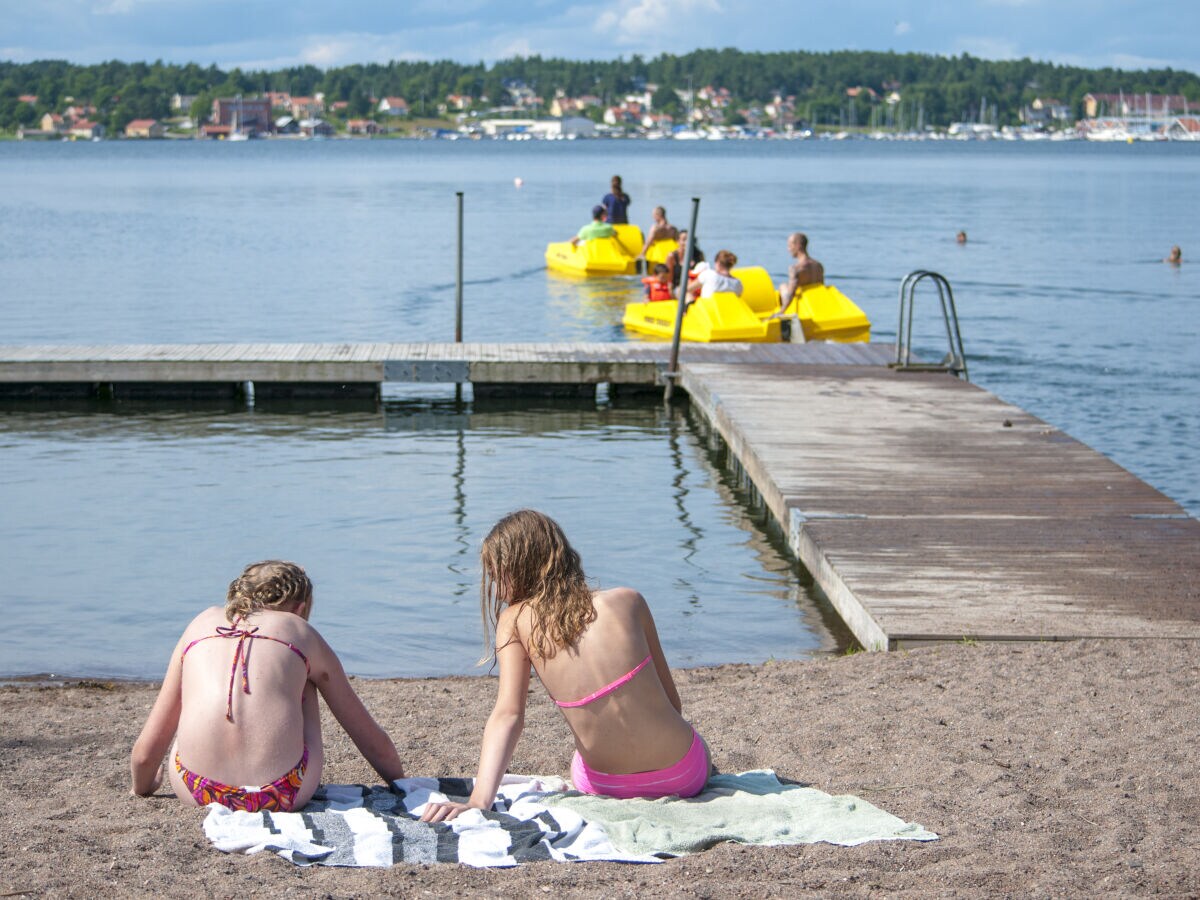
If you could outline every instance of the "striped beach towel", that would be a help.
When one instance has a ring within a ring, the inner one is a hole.
[[[579,814],[568,809],[549,809],[543,800],[548,792],[565,790],[568,784],[559,778],[508,775],[504,779],[492,811],[469,810],[448,823],[428,824],[417,821],[424,803],[449,799],[465,802],[471,793],[472,779],[405,778],[394,782],[394,786],[322,785],[302,812],[288,813],[232,811],[212,804],[202,827],[214,846],[226,852],[253,853],[270,850],[298,865],[314,865],[367,867],[411,863],[453,862],[478,867],[509,867],[533,860],[659,862],[656,856],[616,850],[602,827],[585,821]]]
[[[651,863],[704,850],[725,840],[760,846],[825,842],[846,846],[881,840],[935,841],[938,835],[850,795],[833,796],[807,786],[780,780],[770,769],[711,777],[704,791],[690,799],[623,800],[579,794],[559,778],[506,775],[491,811],[470,810],[448,823],[428,824],[417,821],[427,801],[466,800],[471,793],[472,779],[407,778],[396,781],[393,786],[323,785],[301,813],[235,812],[215,804],[210,806],[203,829],[216,848],[228,852],[253,853],[270,850],[298,865],[363,866],[445,862],[481,867],[505,867],[538,860]]]

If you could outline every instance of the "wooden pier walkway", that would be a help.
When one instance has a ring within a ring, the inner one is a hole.
[[[981,389],[944,374],[900,373],[881,367],[687,364],[681,385],[727,443],[787,533],[791,545],[863,646],[882,650],[916,642],[955,640],[1051,640],[1090,637],[1200,638],[1200,523],[1175,503],[1111,461],[1057,429]]]
[[[499,384],[582,384],[655,385],[669,362],[669,345],[662,343],[540,343],[516,344],[474,343],[310,343],[298,344],[49,345],[0,346],[0,385],[48,386],[70,384],[188,384],[251,383],[323,385],[378,384],[389,382]],[[766,363],[886,365],[895,353],[891,344],[743,344],[685,345],[680,359],[732,363],[750,361]]]
[[[888,649],[926,640],[1051,640],[1087,637],[1200,638],[1200,524],[1175,503],[1070,436],[976,387],[944,374],[897,373],[887,368],[892,345],[686,345],[681,354],[681,388],[722,437],[789,536],[789,542],[859,641],[868,649]],[[143,398],[175,386],[255,384],[255,393],[301,385],[334,392],[350,385],[376,392],[386,382],[471,383],[477,393],[493,387],[655,386],[668,365],[666,344],[372,344],[0,346],[0,396],[49,397],[62,388],[141,387]]]

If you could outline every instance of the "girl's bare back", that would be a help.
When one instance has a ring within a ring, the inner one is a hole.
[[[321,659],[321,647],[311,626],[297,614],[261,609],[231,625],[222,608],[213,607],[200,614],[187,628],[181,641],[181,710],[176,740],[167,765],[172,786],[183,802],[196,803],[175,765],[176,757],[187,770],[228,785],[257,786],[268,784],[290,770],[306,755],[306,763],[297,805],[307,802],[320,780],[323,758],[316,692],[308,677],[312,661]]]
[[[658,769],[680,760],[693,741],[693,730],[680,713],[681,704],[666,664],[647,604],[640,593],[625,587],[594,592],[592,601],[597,615],[572,646],[561,650],[548,660],[534,660],[535,668],[551,696],[559,703],[576,701],[618,681],[649,659],[644,667],[619,687],[584,705],[561,709],[574,735],[577,749],[591,767],[618,775]],[[531,609],[518,616],[518,626],[527,636]]]

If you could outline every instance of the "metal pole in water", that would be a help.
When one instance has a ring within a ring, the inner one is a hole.
[[[456,195],[457,201],[457,249],[456,306],[455,343],[462,343],[463,294],[463,192],[459,191]]]
[[[691,220],[688,232],[687,253],[681,263],[683,267],[680,273],[680,282],[677,300],[677,310],[673,334],[672,346],[664,393],[664,401],[669,403],[672,399],[675,381],[678,376],[678,362],[680,346],[682,323],[685,311],[689,284],[688,275],[691,269],[696,245],[696,231],[700,198],[693,196]]]
[[[456,263],[456,307],[455,330],[455,343],[461,343],[463,331],[462,327],[463,315],[463,192],[459,190],[456,194],[457,204],[457,240]],[[462,382],[456,382],[455,389],[456,404],[462,402]]]

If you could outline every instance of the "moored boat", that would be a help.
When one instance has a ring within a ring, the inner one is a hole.
[[[869,342],[870,323],[863,311],[847,297],[831,285],[813,285],[802,289],[783,312],[779,308],[779,298],[769,275],[763,267],[742,267],[731,271],[743,284],[743,294],[719,293],[697,299],[685,309],[681,332],[681,340],[700,342],[766,342],[824,340],[840,342]],[[678,305],[678,299],[627,304],[622,322],[630,331],[667,339],[672,338]]]
[[[642,231],[637,225],[620,224],[613,226],[615,233],[614,237],[592,239],[574,244],[570,241],[548,243],[545,255],[546,264],[551,269],[562,273],[583,276],[637,275],[637,260],[644,242]],[[652,260],[651,254],[660,254],[661,258],[654,258],[652,262],[662,262],[675,246],[675,241],[655,241],[647,253],[647,259]]]

